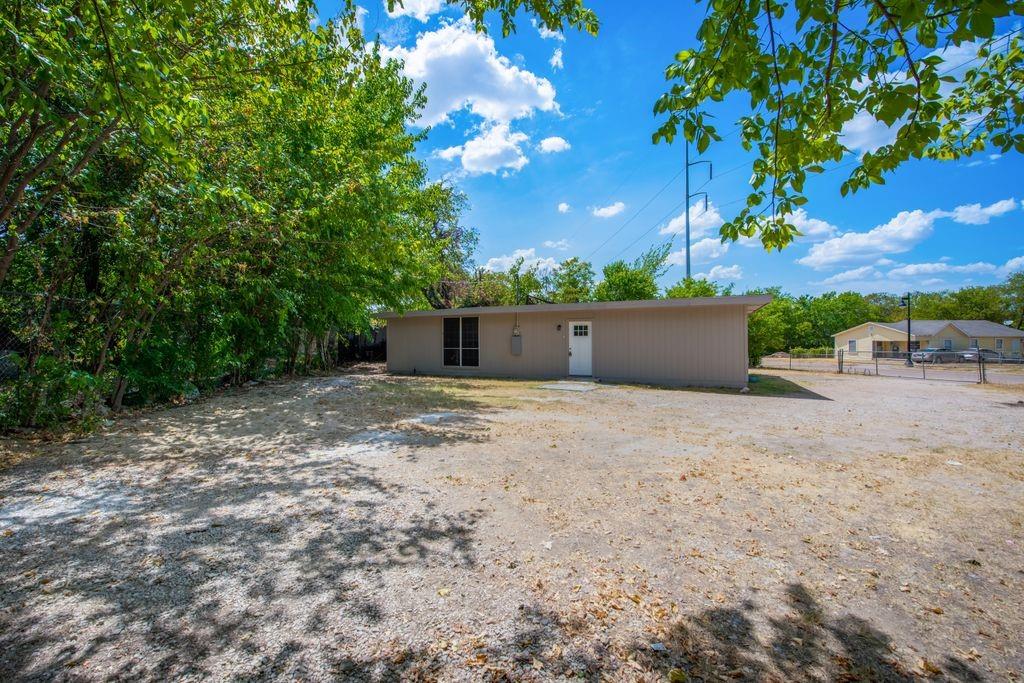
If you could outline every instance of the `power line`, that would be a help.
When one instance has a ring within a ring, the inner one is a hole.
[[[1004,35],[996,38],[990,39],[984,47],[992,49],[1000,41],[1006,40],[1008,46],[1011,38],[1016,34],[1024,30],[1024,26],[1011,31]],[[981,56],[976,54],[975,56],[966,60],[955,66],[949,68],[937,75],[941,76],[946,75],[982,58]]]
[[[622,181],[608,194],[613,196],[632,179],[635,174],[637,169],[635,167],[634,170],[626,174]],[[571,242],[589,223],[589,219],[585,217],[576,225],[576,227],[566,240]],[[559,189],[559,193],[563,191],[571,184],[567,183],[563,187]]]
[[[629,244],[617,253],[613,258],[617,258],[634,246],[682,206],[684,202],[680,202]],[[697,188],[698,190],[727,174],[734,172],[747,164],[745,163],[731,168],[713,179],[708,180]],[[854,160],[826,170],[821,175],[844,169],[858,164],[860,160]],[[742,197],[715,205],[718,209],[744,201],[746,197]],[[673,232],[665,239],[654,244],[659,246],[673,241],[677,233]],[[770,204],[766,204],[759,215],[763,213]],[[705,211],[701,211],[698,216],[702,215]],[[685,209],[689,212],[689,205]]]
[[[652,225],[629,244],[617,253],[613,258],[617,258],[635,245],[663,222],[667,218],[685,203],[685,200],[678,204],[664,216]],[[717,207],[725,207],[739,202],[745,199],[741,197],[727,202],[715,205]],[[673,240],[678,233],[673,231],[663,243]],[[696,215],[695,218],[704,214],[707,210],[705,209]]]
[[[592,256],[607,244],[636,218],[681,175],[684,173],[682,169],[675,175],[651,197],[647,201],[643,206],[639,209],[617,229],[597,247],[586,256],[584,260],[589,260]]]
[[[613,256],[612,259],[617,258],[627,251],[652,230],[666,220],[680,208],[686,204],[687,200],[685,199],[675,205],[665,214],[656,221],[636,239]],[[698,192],[708,185],[721,178],[745,167],[750,164],[747,160],[740,164],[730,168],[714,177],[707,180],[696,188]],[[717,205],[718,207],[727,206],[732,204],[740,200],[736,200]]]

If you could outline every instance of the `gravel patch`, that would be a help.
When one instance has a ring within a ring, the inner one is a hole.
[[[1024,436],[1008,390],[873,378],[777,373],[778,396],[604,385],[598,393],[547,400],[538,383],[356,375],[249,386],[196,404],[119,420],[107,431],[73,443],[3,442],[2,448],[31,450],[20,464],[0,473],[0,680],[651,680],[911,680],[932,676],[954,680],[1014,680],[1024,667]],[[907,413],[906,406],[942,406],[941,426],[927,409]]]

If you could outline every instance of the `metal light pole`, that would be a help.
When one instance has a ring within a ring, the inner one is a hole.
[[[906,321],[907,323],[907,357],[905,365],[909,367],[913,367],[913,362],[911,356],[911,293],[909,292],[901,299],[901,304],[906,307],[907,313]]]
[[[691,277],[691,263],[690,248],[691,244],[690,217],[690,203],[692,198],[698,196],[703,195],[704,199],[704,210],[707,211],[708,207],[708,197],[707,192],[690,193],[690,180],[689,173],[690,167],[703,163],[707,163],[709,167],[709,182],[713,177],[713,168],[711,160],[704,160],[696,161],[691,163],[689,156],[689,141],[686,139],[684,148],[685,170],[684,189],[686,197],[685,206],[685,240],[686,262],[686,278],[688,281]]]

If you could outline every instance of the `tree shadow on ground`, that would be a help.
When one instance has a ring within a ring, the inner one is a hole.
[[[859,616],[826,614],[802,584],[791,584],[786,591],[790,613],[782,617],[765,616],[751,601],[702,611],[675,621],[657,643],[648,638],[619,640],[586,618],[574,617],[534,604],[522,606],[503,638],[466,647],[403,647],[382,656],[342,655],[331,660],[330,670],[345,680],[367,681],[459,679],[503,681],[587,680],[596,682],[612,680],[709,682],[742,681],[794,682],[857,681],[908,683],[927,677],[970,683],[987,680],[972,663],[951,655],[929,661],[929,669],[921,670],[919,663],[904,661],[894,647],[891,636]],[[275,658],[281,663],[288,661],[289,653],[283,651]]]
[[[290,646],[298,653],[322,632],[316,616],[327,606],[355,622],[372,625],[381,618],[379,579],[382,572],[434,562],[474,567],[473,539],[482,510],[445,510],[429,505],[429,493],[380,474],[376,459],[439,449],[454,443],[485,440],[481,421],[488,408],[427,383],[341,377],[235,391],[215,401],[150,414],[116,425],[113,431],[59,447],[4,472],[0,484],[0,524],[10,533],[0,536],[0,679],[218,677],[207,665],[208,658],[231,648],[263,660],[268,654],[247,642],[247,634],[272,626],[298,604],[309,618],[287,632],[301,641]],[[459,416],[441,429],[424,429],[421,419],[425,408]],[[90,671],[94,658],[116,667]],[[275,658],[290,657],[284,648]]]
[[[758,681],[879,681],[908,682],[942,672],[946,680],[970,682],[985,680],[982,673],[965,660],[950,656],[927,660],[931,671],[917,669],[921,662],[905,662],[895,649],[891,636],[864,619],[850,614],[837,616],[826,612],[803,584],[788,585],[786,592],[788,613],[782,617],[763,615],[752,601],[744,601],[734,606],[709,609],[673,623],[663,643],[664,651],[653,651],[649,644],[639,643],[634,647],[644,665],[669,677],[675,669],[686,675],[680,680],[701,681],[745,680]],[[766,639],[758,638],[758,630],[769,635]]]

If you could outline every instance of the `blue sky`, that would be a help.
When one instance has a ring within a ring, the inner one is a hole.
[[[516,34],[504,39],[496,25],[489,36],[476,35],[458,10],[435,0],[406,0],[405,8],[388,15],[383,1],[361,0],[362,23],[369,39],[378,35],[387,53],[405,60],[407,75],[426,84],[428,101],[422,122],[432,127],[419,152],[434,179],[446,178],[467,193],[471,205],[464,222],[480,231],[477,263],[498,270],[520,255],[547,267],[573,255],[589,259],[597,271],[610,260],[635,257],[651,246],[670,239],[683,211],[682,145],[651,144],[651,134],[659,124],[651,108],[665,88],[663,73],[677,51],[691,46],[704,6],[686,2],[590,2],[603,23],[598,38],[570,31],[563,35],[543,35],[523,16]],[[781,252],[766,253],[759,243],[720,244],[716,227],[739,210],[749,190],[750,156],[742,151],[734,125],[748,104],[739,98],[714,110],[724,140],[714,144],[704,157],[713,161],[717,178],[706,184],[712,205],[690,210],[698,235],[693,241],[694,271],[742,289],[778,285],[795,294],[850,289],[867,292],[940,289],[1000,281],[1008,271],[1024,269],[1024,157],[982,153],[962,162],[911,162],[886,179],[887,184],[841,199],[838,189],[850,168],[837,168],[807,182],[808,203],[794,221],[807,235]],[[861,121],[848,132],[847,145],[865,150],[884,141],[888,131],[873,121]],[[672,264],[661,284],[672,284],[683,277],[681,234],[674,239]],[[971,59],[969,45],[948,56],[950,65]],[[697,166],[690,177],[694,188],[706,181],[706,171]],[[337,7],[322,3],[321,18],[330,17]]]

